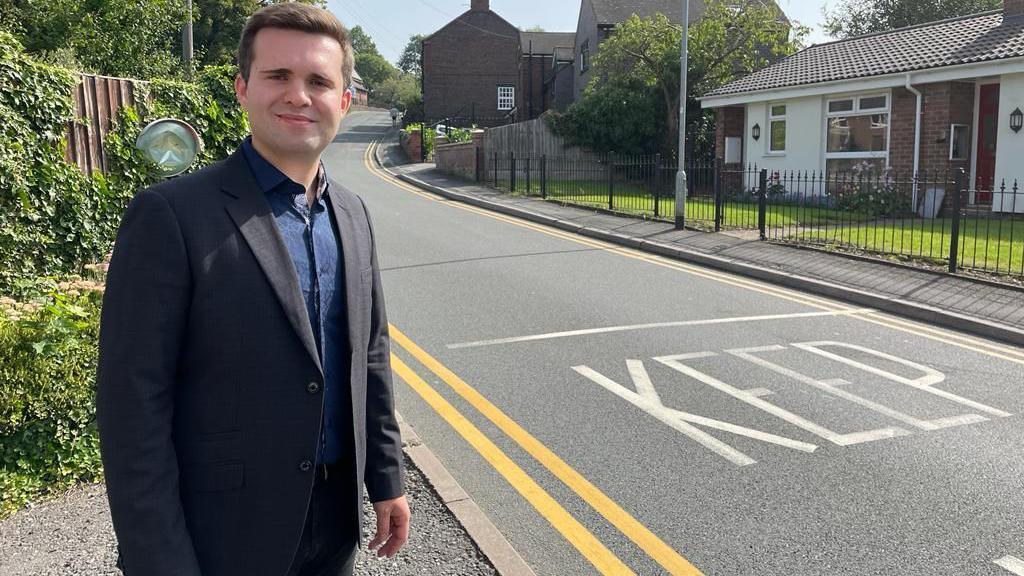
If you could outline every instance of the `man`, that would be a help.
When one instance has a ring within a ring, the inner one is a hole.
[[[372,228],[362,199],[327,178],[320,158],[349,108],[353,55],[347,32],[330,12],[300,3],[271,4],[251,16],[241,36],[236,94],[249,116],[252,136],[230,158],[188,176],[158,184],[138,194],[125,212],[110,265],[101,323],[97,410],[108,496],[119,547],[119,565],[127,576],[300,576],[350,574],[359,542],[363,481],[379,518],[371,546],[390,558],[408,538],[409,510],[404,496],[401,445],[393,407],[388,330]]]
[[[392,126],[396,128],[400,113],[396,106],[392,106],[389,111],[392,121]]]

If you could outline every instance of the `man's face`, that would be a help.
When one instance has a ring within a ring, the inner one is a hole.
[[[343,81],[342,74],[343,51],[339,43],[328,36],[275,28],[264,28],[257,33],[253,46],[253,58],[247,83],[240,75],[235,80],[236,95],[243,108],[248,112],[254,144],[278,160],[308,160],[316,158],[336,135],[340,122],[349,109],[351,95]]]

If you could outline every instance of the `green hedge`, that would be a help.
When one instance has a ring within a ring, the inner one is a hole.
[[[73,72],[32,61],[10,35],[0,32],[0,263],[0,422],[0,519],[30,502],[52,495],[80,481],[89,482],[102,478],[95,421],[95,378],[101,281],[94,265],[110,251],[123,210],[135,192],[155,181],[147,161],[133,146],[141,127],[157,117],[172,116],[187,121],[201,133],[206,147],[194,168],[222,158],[235,149],[248,130],[247,120],[233,97],[234,67],[207,68],[191,83],[161,80],[135,83],[136,107],[122,109],[104,144],[109,173],[86,175],[64,159],[66,128],[73,119],[72,90],[78,80]],[[94,273],[91,280],[80,279]]]
[[[123,210],[136,191],[154,182],[148,162],[133,146],[141,127],[157,117],[171,116],[187,120],[202,136],[207,147],[195,167],[222,157],[235,148],[247,132],[246,117],[235,101],[232,85],[235,69],[227,66],[204,69],[193,84],[171,81],[135,82],[136,107],[123,109],[104,146],[108,159],[108,175],[86,175],[64,159],[67,125],[74,121],[72,91],[78,79],[73,72],[40,63],[26,56],[12,35],[0,31],[0,263],[0,294],[10,294],[20,279],[81,273],[85,264],[99,260],[111,246]]]

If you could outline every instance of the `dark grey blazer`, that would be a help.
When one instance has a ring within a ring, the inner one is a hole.
[[[279,576],[286,573],[298,545],[311,492],[323,401],[323,377],[312,332],[293,265],[268,204],[239,150],[229,158],[191,175],[158,184],[136,195],[123,217],[110,266],[101,319],[97,414],[108,495],[124,573],[129,576]],[[372,229],[363,201],[333,181],[328,191],[342,243],[351,359],[351,433],[346,440],[346,453],[352,456],[351,509],[337,511],[360,523],[363,480],[373,502],[403,494],[402,448],[393,406],[388,329]]]

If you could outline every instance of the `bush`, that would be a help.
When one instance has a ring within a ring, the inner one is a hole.
[[[0,301],[0,518],[9,515],[32,500],[59,492],[82,481],[93,482],[103,477],[95,418],[95,383],[101,285],[97,280],[73,280],[65,283],[40,282],[31,287],[22,282],[23,291],[38,294],[19,303],[7,297]]]
[[[424,137],[423,145],[425,150],[425,155],[428,160],[432,158],[433,156],[435,133],[433,129],[428,129],[423,131]],[[421,131],[422,123],[413,123],[408,125],[401,131],[408,133],[418,133]]]
[[[449,143],[463,143],[472,141],[472,129],[456,128],[452,128],[449,132],[447,136]]]
[[[72,92],[77,80],[75,73],[31,60],[10,35],[0,31],[0,263],[0,370],[0,517],[6,516],[32,500],[56,493],[80,481],[89,482],[102,478],[94,405],[101,281],[95,268],[93,280],[80,279],[111,249],[124,208],[136,192],[156,181],[146,158],[133,146],[142,128],[152,120],[166,115],[186,120],[201,134],[206,148],[192,169],[222,158],[235,149],[249,130],[246,117],[234,99],[233,66],[202,69],[193,84],[167,80],[134,83],[137,108],[122,108],[104,144],[109,173],[87,175],[64,159],[66,130],[73,117]],[[51,278],[72,278],[61,284]]]

